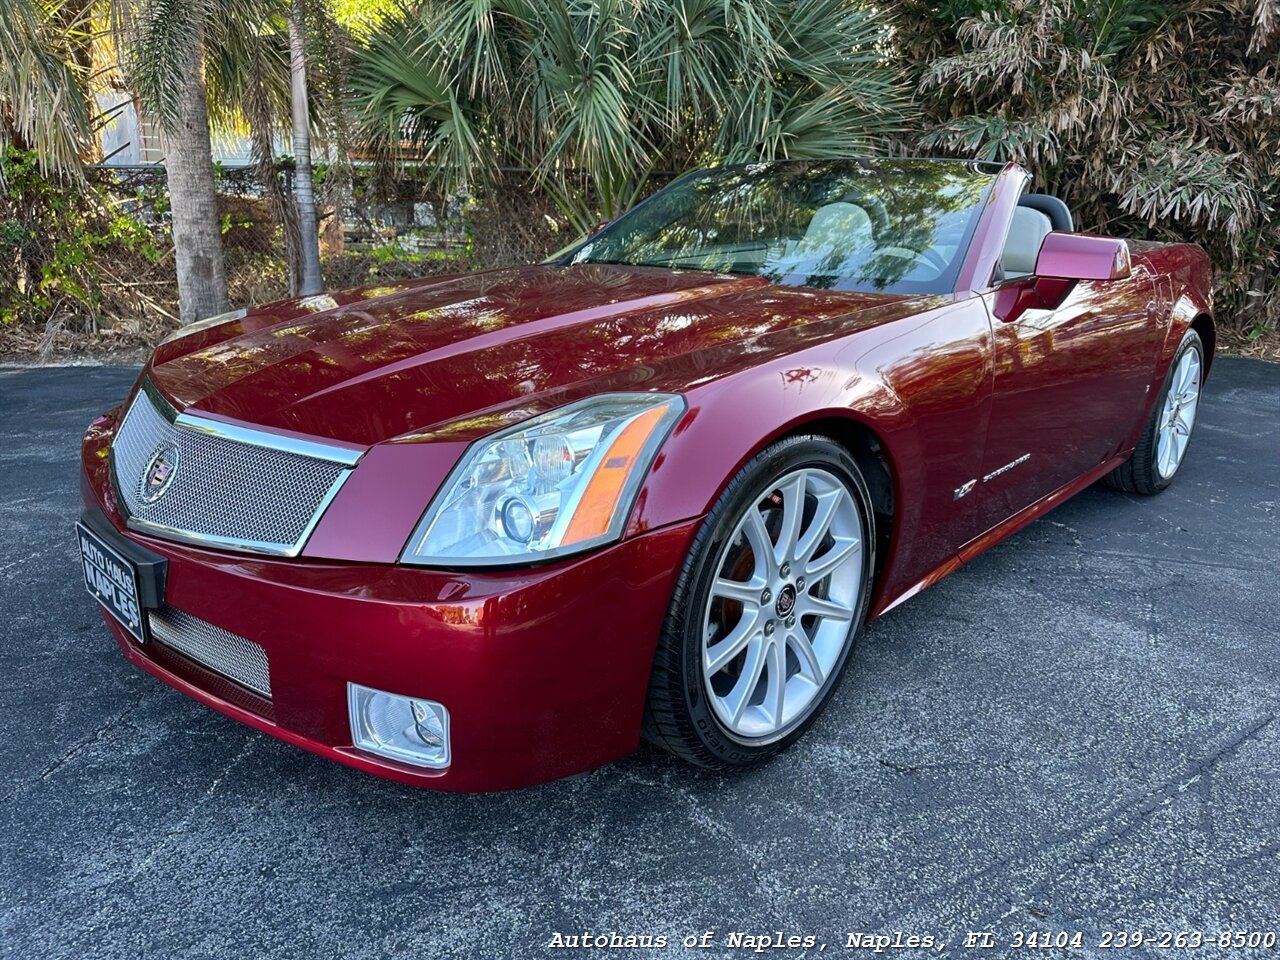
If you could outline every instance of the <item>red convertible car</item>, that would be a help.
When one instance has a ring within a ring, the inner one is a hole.
[[[78,529],[86,583],[128,659],[191,697],[273,736],[351,766],[418,786],[450,790],[502,790],[573,774],[631,753],[643,737],[696,764],[726,770],[757,764],[798,739],[832,697],[862,627],[1097,480],[1143,495],[1166,488],[1182,464],[1214,346],[1209,264],[1200,249],[1078,234],[1062,200],[1032,192],[1022,167],[939,160],[836,160],[755,164],[700,170],[681,178],[551,263],[380,286],[243,310],[182,328],[156,350],[124,405],[93,422],[83,442],[84,515]]]

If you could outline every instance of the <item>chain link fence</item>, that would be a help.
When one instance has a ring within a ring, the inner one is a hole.
[[[83,224],[63,233],[57,213],[13,227],[17,280],[13,287],[17,308],[9,310],[0,329],[0,351],[25,353],[75,350],[90,338],[100,345],[145,346],[178,325],[178,295],[166,173],[161,165],[92,167],[87,172],[87,184],[65,199]],[[443,195],[415,177],[377,178],[372,169],[356,167],[336,182],[318,170],[321,258],[325,289],[474,270],[539,260],[573,239],[549,202],[525,172],[513,171],[484,195]],[[265,183],[256,167],[217,167],[218,215],[224,248],[230,300],[235,308],[264,303],[294,295],[295,256],[281,212],[292,192],[292,168],[276,169],[276,184]],[[50,283],[50,263],[55,263],[59,283]]]
[[[388,181],[358,168],[340,184],[326,183],[324,168],[319,171],[320,245],[325,287],[336,290],[378,280],[395,280],[492,267],[538,259],[563,244],[562,225],[526,175],[514,171],[489,196],[444,195],[412,177]],[[217,167],[216,174],[220,223],[226,257],[230,299],[237,306],[262,303],[292,295],[290,245],[271,193],[255,167]],[[94,179],[118,205],[145,224],[167,255],[134,266],[129,282],[165,293],[159,307],[176,314],[176,288],[173,273],[166,176],[162,166],[95,168]],[[289,197],[292,191],[292,168],[284,167],[276,171],[278,196]]]

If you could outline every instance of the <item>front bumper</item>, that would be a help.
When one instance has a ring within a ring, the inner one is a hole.
[[[678,569],[697,526],[696,520],[639,535],[589,555],[523,571],[460,573],[396,565],[258,557],[204,549],[142,535],[125,527],[107,472],[110,421],[99,421],[84,438],[82,489],[87,511],[97,510],[116,533],[167,559],[165,604],[260,645],[269,659],[271,699],[260,697],[157,642],[140,645],[105,615],[115,639],[131,662],[195,699],[272,736],[347,765],[416,786],[445,790],[478,791],[517,788],[574,774],[624,756],[636,749],[654,649]],[[440,702],[451,712],[452,764],[443,771],[414,768],[354,749],[347,708],[347,682]]]

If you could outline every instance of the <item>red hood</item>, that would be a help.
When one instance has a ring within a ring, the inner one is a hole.
[[[609,390],[681,390],[802,345],[811,337],[794,335],[803,328],[822,339],[911,311],[902,296],[828,292],[774,285],[755,277],[598,265],[568,267],[528,266],[362,290],[265,306],[242,319],[190,335],[158,349],[149,372],[154,383],[177,407],[274,428],[363,445],[451,424],[453,436],[484,433],[500,424],[503,412],[549,409],[582,396]],[[837,327],[815,322],[844,317]]]

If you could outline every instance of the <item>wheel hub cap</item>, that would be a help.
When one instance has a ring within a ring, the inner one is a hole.
[[[796,606],[797,596],[795,587],[791,584],[787,584],[779,591],[775,609],[778,617],[785,620],[790,617]]]

